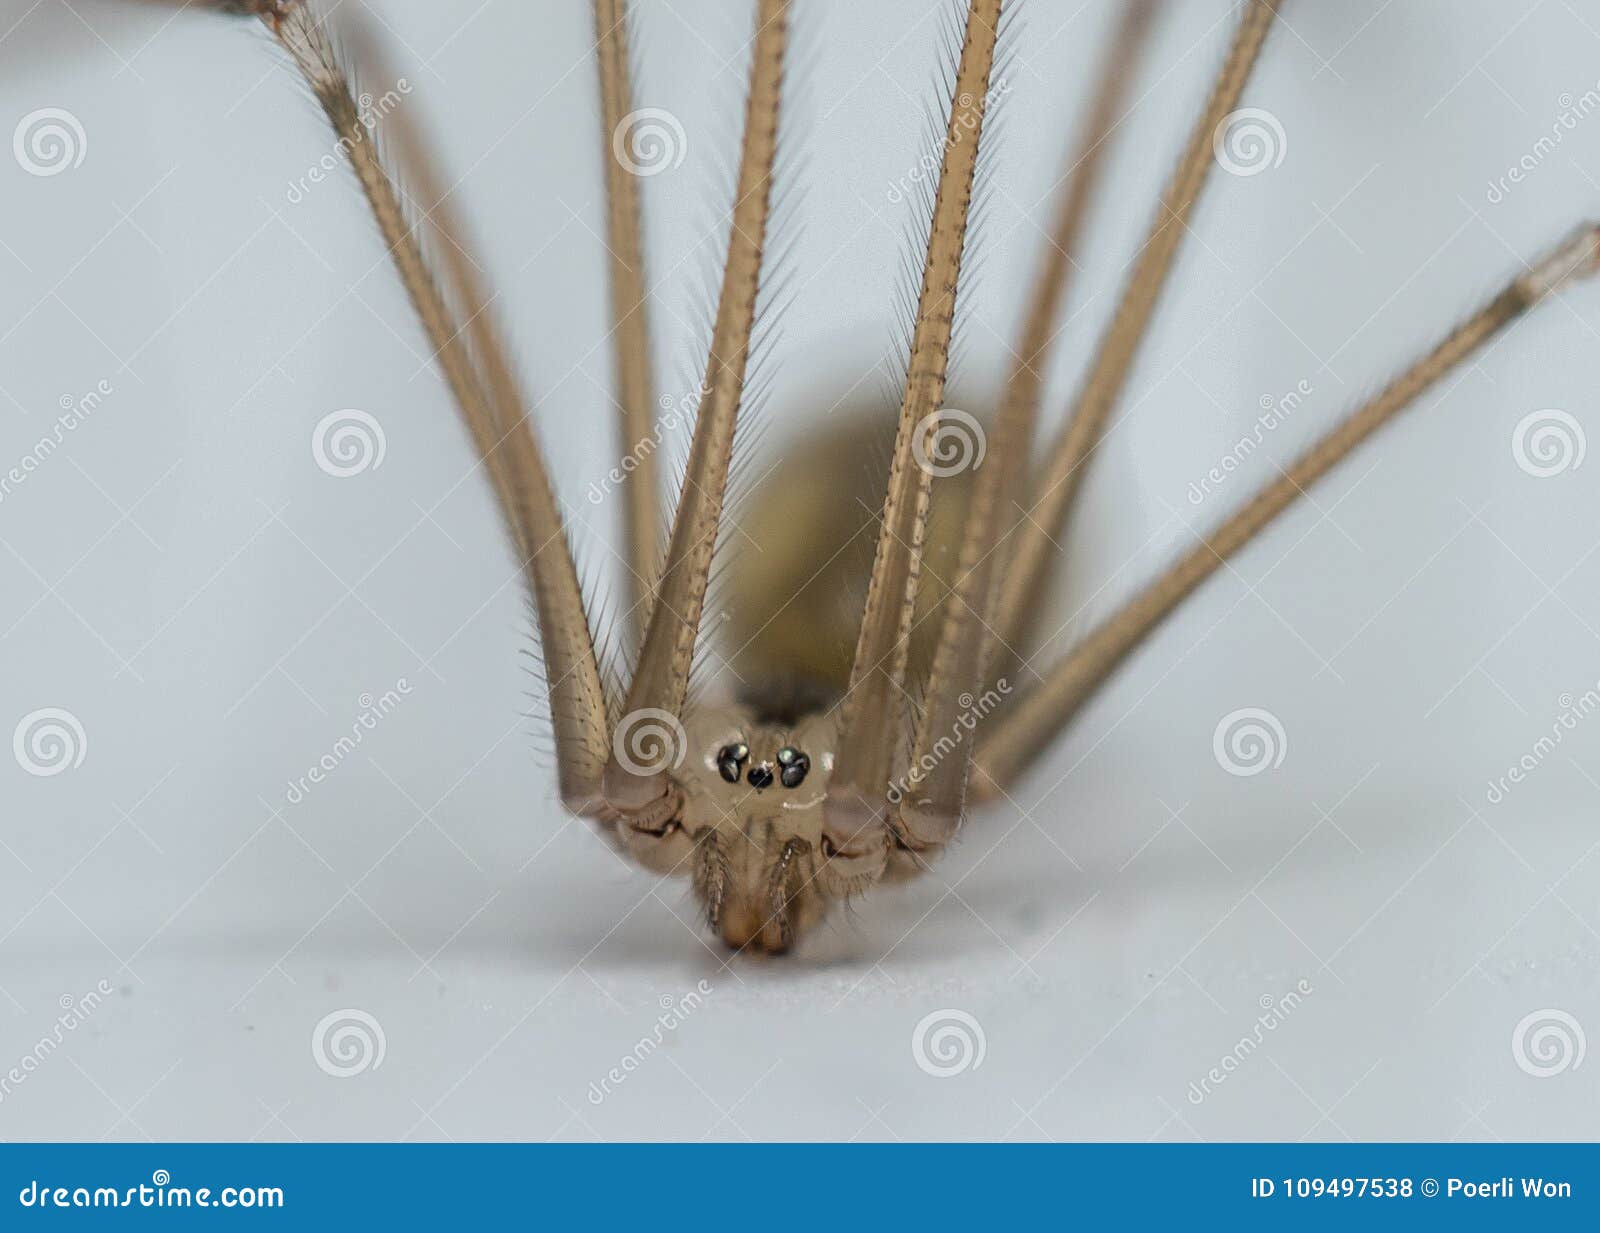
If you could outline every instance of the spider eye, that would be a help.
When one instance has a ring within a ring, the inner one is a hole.
[[[727,744],[719,750],[717,756],[717,764],[720,775],[727,783],[737,783],[740,779],[743,765],[749,758],[749,746],[742,742]]]
[[[771,786],[774,778],[771,766],[765,762],[751,768],[747,777],[749,784],[758,789],[764,789]]]
[[[796,748],[786,746],[777,751],[776,758],[780,768],[779,778],[785,788],[796,788],[805,778],[810,768],[810,761],[808,756]]]

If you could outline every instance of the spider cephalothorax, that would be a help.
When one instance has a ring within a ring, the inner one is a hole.
[[[881,516],[853,529],[830,514],[855,509],[835,468],[797,485],[808,499],[777,518],[876,544],[858,590],[821,568],[764,580],[756,590],[776,602],[746,640],[770,682],[737,705],[691,704],[689,689],[747,375],[762,280],[791,2],[756,0],[745,121],[723,275],[684,481],[668,534],[661,534],[653,459],[629,448],[656,436],[637,167],[625,155],[632,108],[625,0],[594,0],[605,168],[617,421],[623,449],[637,464],[623,493],[631,678],[620,696],[606,686],[556,495],[509,360],[439,203],[415,219],[391,176],[327,34],[304,0],[239,0],[264,19],[313,90],[355,172],[498,501],[534,607],[547,684],[561,798],[570,811],[593,819],[646,869],[689,877],[711,925],[732,947],[783,951],[834,902],[927,867],[955,835],[967,810],[1019,776],[1099,685],[1183,599],[1357,445],[1552,292],[1600,266],[1600,233],[1587,227],[1529,267],[1309,449],[1077,646],[1013,694],[1005,678],[1030,648],[1045,591],[1084,468],[1120,398],[1209,172],[1283,0],[1245,0],[1231,47],[1192,128],[1081,388],[1037,469],[1029,465],[1045,365],[1103,152],[1122,112],[1157,0],[1127,0],[1027,305],[1010,378],[986,420],[941,408],[973,189],[1002,14],[1026,0],[970,0],[940,156],[892,453],[882,475]],[[960,517],[929,521],[933,486],[952,484],[944,451],[957,424],[987,439],[961,481]],[[443,279],[427,264],[421,239],[442,231]],[[395,148],[423,183],[428,169],[402,132]],[[812,653],[841,640],[855,645],[844,666]],[[839,556],[823,543],[814,557],[828,563]]]
[[[688,872],[710,925],[734,948],[754,944],[769,951],[784,951],[802,929],[820,918],[827,902],[845,896],[882,861],[882,853],[869,853],[853,871],[833,852],[823,832],[822,807],[827,775],[832,766],[836,724],[825,714],[815,714],[792,723],[766,723],[749,707],[698,709],[684,729],[686,739],[682,759],[670,774],[675,807],[670,818],[654,827],[632,818],[622,824],[627,851],[646,868],[665,874]]]

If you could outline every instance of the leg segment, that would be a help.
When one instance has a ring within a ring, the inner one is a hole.
[[[1083,463],[1098,443],[1107,419],[1119,399],[1186,231],[1188,221],[1212,165],[1214,130],[1236,106],[1274,21],[1280,0],[1247,0],[1244,16],[1208,101],[1193,130],[1062,435],[1056,441],[1031,495],[1031,508],[1018,520],[1010,564],[1001,592],[995,627],[1004,646],[1019,646],[1025,641],[1080,479]]]
[[[620,456],[632,458],[635,465],[624,491],[624,553],[631,647],[636,648],[643,637],[656,578],[660,549],[659,484],[655,450],[640,447],[652,441],[655,398],[651,361],[638,178],[625,167],[616,146],[627,141],[633,103],[629,46],[627,0],[594,0],[607,205],[606,246],[608,250],[615,390]]]
[[[1096,185],[1109,134],[1119,118],[1134,79],[1135,64],[1150,27],[1152,2],[1140,0],[1128,6],[1101,76],[1080,151],[1069,172],[1068,185],[1033,293],[1007,388],[991,430],[987,457],[977,471],[955,586],[947,602],[926,687],[926,700],[904,782],[895,788],[900,797],[898,839],[913,852],[925,852],[952,839],[963,815],[976,718],[985,712],[983,687],[996,647],[993,625],[998,579],[1004,577],[1008,544],[1001,536],[1002,502],[1024,485],[1042,383],[1042,369],[1084,219]]]
[[[1281,475],[1057,663],[1039,685],[1017,699],[987,729],[978,745],[979,790],[990,796],[1012,783],[1070,720],[1101,682],[1190,594],[1225,561],[1268,526],[1310,486],[1373,433],[1551,293],[1572,280],[1600,272],[1600,228],[1587,227],[1530,270],[1514,279],[1480,311],[1456,327],[1432,350],[1312,446]]]

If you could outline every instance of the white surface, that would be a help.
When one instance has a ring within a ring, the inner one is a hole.
[[[1525,1015],[1551,1007],[1600,1032],[1600,723],[1586,719],[1499,805],[1485,792],[1600,675],[1595,465],[1538,480],[1516,466],[1510,440],[1523,416],[1559,407],[1595,431],[1600,287],[1581,288],[1534,315],[1328,481],[1146,648],[1004,810],[976,818],[936,879],[874,896],[783,962],[725,961],[697,931],[684,889],[629,870],[553,804],[549,766],[530,752],[523,616],[485,492],[352,186],[338,176],[291,204],[286,191],[331,145],[269,44],[239,23],[154,3],[46,0],[0,19],[0,137],[36,108],[68,108],[88,135],[82,166],[44,179],[0,159],[0,448],[9,467],[54,423],[59,399],[110,382],[106,403],[0,506],[0,729],[45,706],[69,709],[88,735],[82,766],[44,779],[0,758],[0,1073],[51,1034],[61,1000],[107,981],[117,991],[0,1102],[0,1137],[1119,1137],[1592,1138],[1600,1062],[1537,1079],[1516,1065],[1511,1035]],[[1095,618],[1327,423],[1600,202],[1600,116],[1587,116],[1497,205],[1485,193],[1595,81],[1600,23],[1581,3],[1290,3],[1246,101],[1274,112],[1288,137],[1283,166],[1251,179],[1215,174],[1116,429],[1086,484],[1061,611]],[[586,6],[450,5],[369,2],[475,224],[592,572],[606,569],[610,511],[582,498],[610,466],[598,159]],[[790,131],[809,133],[796,265],[806,283],[784,325],[772,414],[830,405],[888,346],[906,216],[885,194],[919,156],[937,27],[920,4],[800,5],[807,46]],[[685,387],[737,123],[742,5],[642,5],[640,103],[672,109],[689,135],[685,165],[646,184],[663,390]],[[1016,45],[954,405],[986,405],[1110,7],[1031,2]],[[1228,6],[1207,0],[1167,14],[1117,150],[1050,384],[1055,415],[1071,390],[1229,32]],[[345,406],[379,417],[389,449],[382,469],[335,480],[312,463],[312,427]],[[1283,765],[1251,778],[1227,775],[1211,752],[1217,721],[1240,707],[1268,708],[1288,734]],[[319,1019],[347,1007],[375,1016],[386,1038],[383,1066],[343,1081],[318,1069],[309,1044]],[[913,1028],[944,1008],[975,1016],[987,1043],[983,1066],[940,1080],[914,1064]],[[1199,510],[1185,494],[1275,396],[1306,379],[1315,393]],[[402,677],[412,691],[325,783],[294,805],[285,790]],[[598,1105],[589,1091],[702,978],[714,992]],[[1314,991],[1200,1104],[1188,1093],[1301,980]]]

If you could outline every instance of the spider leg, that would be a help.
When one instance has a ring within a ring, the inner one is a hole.
[[[1572,280],[1600,273],[1600,227],[1586,226],[1534,267],[1515,278],[1479,311],[1455,327],[1429,352],[1321,438],[1292,465],[1052,667],[1041,682],[1014,700],[985,731],[978,745],[979,791],[988,796],[1014,782],[1094,691],[1143,639],[1214,571],[1278,517],[1306,489],[1368,437],[1546,297]]]
[[[472,358],[477,367],[498,439],[515,430],[523,415],[525,397],[510,360],[510,352],[497,327],[492,307],[494,296],[487,290],[473,259],[466,224],[454,209],[453,187],[446,185],[413,109],[398,108],[385,116],[385,151],[399,171],[392,184],[415,230],[433,234],[440,242],[433,248],[445,287],[447,301],[453,305]],[[369,18],[356,17],[353,61],[384,80],[399,79],[385,64]]]
[[[684,481],[636,669],[627,694],[622,724],[648,711],[676,717],[683,709],[727,481],[735,426],[743,392],[768,219],[788,21],[788,0],[760,0],[732,225],[705,379]],[[628,768],[613,749],[602,778],[605,798],[612,807],[627,814],[659,807],[673,791],[666,767],[645,774]]]
[[[1280,0],[1244,0],[1247,7],[1205,107],[1195,124],[1090,370],[1066,424],[1032,489],[1030,507],[1017,523],[1010,566],[1002,583],[995,627],[1005,648],[1020,645],[1038,614],[1038,600],[1048,576],[1087,457],[1097,445],[1109,415],[1119,399],[1188,226],[1188,220],[1214,161],[1212,139],[1217,128],[1235,108],[1275,19]]]
[[[660,556],[659,477],[652,434],[655,409],[638,178],[622,160],[633,108],[627,0],[594,0],[607,200],[606,243],[608,254],[618,433],[621,456],[633,458],[633,470],[624,490],[624,555],[632,648],[643,639]]]
[[[858,856],[887,851],[889,795],[895,760],[903,754],[903,693],[932,480],[928,449],[938,427],[969,208],[1002,0],[971,0],[952,98],[882,522],[842,715],[836,760],[823,805],[824,852]]]
[[[606,702],[578,581],[544,461],[498,346],[476,355],[468,343],[489,335],[463,329],[424,257],[415,226],[365,124],[352,87],[327,34],[303,0],[259,0],[251,5],[294,61],[326,115],[353,168],[384,241],[491,482],[533,599],[544,659],[556,745],[560,793],[566,806],[575,813],[594,814],[603,807],[598,792],[607,739]]]
[[[1087,211],[1097,186],[1110,134],[1122,115],[1135,75],[1136,62],[1150,31],[1154,0],[1138,0],[1127,7],[1100,73],[1094,99],[1031,298],[1006,390],[988,437],[988,450],[976,473],[955,584],[945,607],[905,782],[896,786],[900,797],[898,839],[913,851],[924,852],[949,842],[961,822],[975,741],[971,739],[977,721],[1000,696],[983,688],[996,647],[993,624],[998,579],[1004,577],[1007,543],[1001,522],[1004,497],[1023,488],[1043,380],[1043,366]]]

